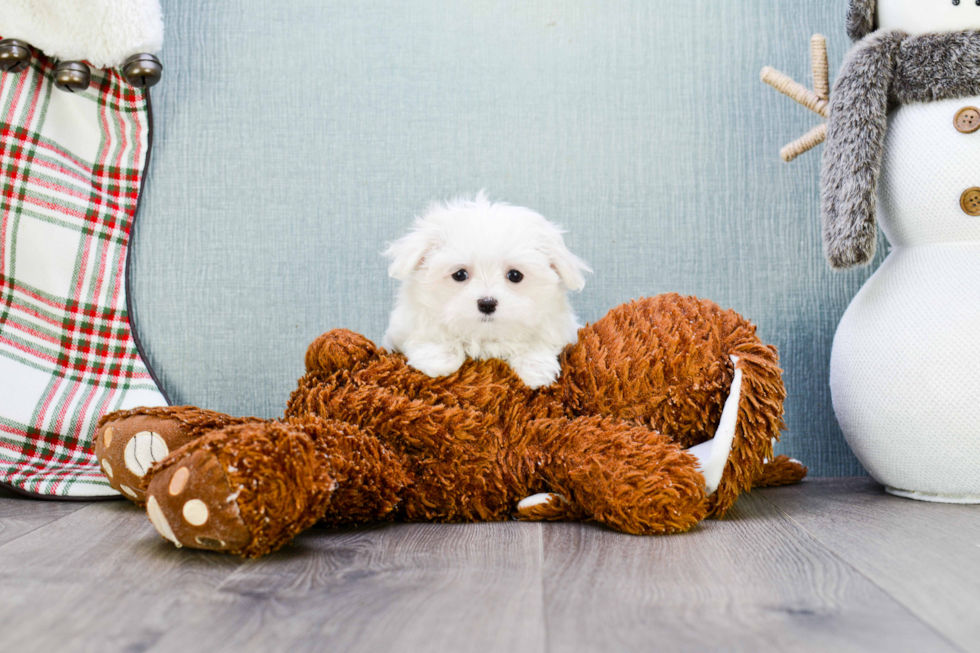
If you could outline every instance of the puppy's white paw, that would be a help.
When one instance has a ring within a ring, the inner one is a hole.
[[[406,352],[409,365],[431,377],[438,377],[450,375],[459,369],[465,360],[465,354],[452,348],[441,345],[421,345],[413,348]]]
[[[550,352],[534,352],[510,358],[508,362],[512,368],[526,385],[533,389],[549,385],[556,380],[561,370],[557,355]]]

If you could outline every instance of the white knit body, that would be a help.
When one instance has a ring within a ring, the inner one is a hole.
[[[964,106],[980,107],[980,97],[964,99],[901,106],[890,115],[880,182],[878,212],[880,224],[892,248],[885,261],[854,298],[840,322],[833,345],[830,382],[835,412],[847,441],[868,472],[895,493],[925,500],[980,503],[980,217],[969,216],[959,205],[964,190],[980,186],[980,131],[967,135],[954,128],[954,117]]]

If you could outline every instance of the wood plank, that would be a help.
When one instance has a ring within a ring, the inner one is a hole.
[[[64,650],[97,652],[147,649],[168,632],[197,617],[206,600],[229,574],[246,564],[235,558],[177,549],[158,536],[141,510],[127,502],[92,503],[58,520],[34,530],[0,548],[0,630],[4,651],[22,652]]]
[[[90,504],[78,502],[49,501],[34,499],[17,494],[5,488],[0,488],[0,547],[34,530],[52,522],[56,521],[81,509]]]
[[[543,652],[545,639],[541,587],[541,525],[518,523],[490,523],[465,525],[397,524],[345,531],[314,530],[300,537],[291,549],[254,562],[231,575],[219,586],[203,617],[169,632],[151,651],[191,650],[278,651],[480,651]]]
[[[544,535],[544,588],[549,651],[607,650],[734,651],[786,650],[801,651],[944,651],[957,650],[914,616],[909,611],[819,543],[762,497],[749,495],[741,498],[733,516],[722,522],[710,521],[686,535],[644,539],[615,533],[596,527],[571,524],[549,524]]]
[[[139,650],[158,651],[214,649],[244,651],[396,650],[441,651],[480,650],[543,651],[544,637],[540,576],[541,528],[539,524],[393,525],[347,531],[313,530],[279,553],[256,561],[175,548],[158,537],[141,511],[125,503],[91,505],[7,544],[0,556],[0,626],[6,651],[51,651],[71,643],[73,651]]]
[[[760,493],[828,548],[890,594],[918,617],[965,650],[980,651],[980,506],[925,503],[891,496],[870,478],[813,480],[798,486],[764,490]]]
[[[963,520],[951,519],[944,533],[929,519],[901,512],[922,513],[868,489],[867,481],[849,481],[835,491],[832,484],[812,483],[742,498],[732,520],[707,523],[688,535],[641,539],[582,524],[399,524],[343,531],[313,529],[280,553],[255,561],[174,548],[157,536],[141,511],[125,503],[89,504],[0,545],[0,626],[5,650],[37,651],[176,650],[288,651],[351,650],[435,651],[714,650],[957,651],[918,616],[902,592],[942,603],[949,593],[968,605],[977,595],[965,550],[955,579],[935,560],[903,568],[882,581],[862,558],[851,566],[847,550],[876,545],[923,531],[937,543],[977,547],[968,534],[952,538],[950,530],[962,531]],[[834,552],[798,524],[815,513],[826,520],[848,520],[851,540]],[[784,504],[789,517],[769,500]],[[946,576],[930,578],[937,568]]]

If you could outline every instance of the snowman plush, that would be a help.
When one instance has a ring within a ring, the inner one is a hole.
[[[980,0],[851,0],[847,30],[858,43],[844,62],[830,97],[821,186],[825,254],[835,269],[867,264],[875,254],[878,221],[891,247],[884,262],[853,299],[838,327],[832,351],[830,382],[835,412],[848,443],[867,470],[893,494],[929,501],[980,503],[980,30]]]
[[[830,382],[835,412],[845,437],[865,468],[893,494],[927,501],[980,503],[980,0],[850,0],[847,31],[857,43],[846,60],[830,94],[825,38],[815,34],[812,43],[814,89],[810,90],[770,67],[763,68],[762,80],[828,120],[780,151],[787,162],[825,141],[821,187],[824,250],[832,268],[843,269],[870,263],[876,251],[878,220],[891,248],[883,263],[854,298],[838,327],[832,352]]]

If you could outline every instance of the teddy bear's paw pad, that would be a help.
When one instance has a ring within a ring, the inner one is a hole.
[[[539,493],[522,499],[518,504],[516,518],[525,521],[552,521],[570,518],[570,507],[566,498],[556,493]]]
[[[178,546],[227,552],[240,551],[247,545],[251,538],[247,527],[240,514],[237,501],[239,492],[231,487],[227,474],[214,454],[200,448],[192,454],[155,472],[148,489],[147,512],[150,520],[161,535]]]
[[[107,422],[96,435],[95,452],[99,464],[111,486],[129,499],[142,506],[146,501],[146,474],[153,464],[163,461],[171,452],[186,443],[190,439],[186,429],[178,420],[144,415],[132,416]]]

